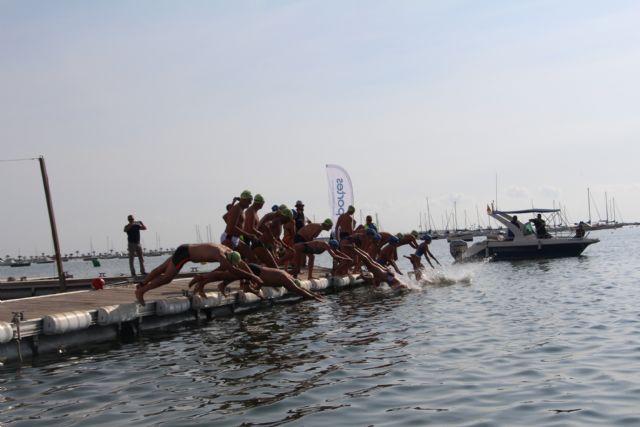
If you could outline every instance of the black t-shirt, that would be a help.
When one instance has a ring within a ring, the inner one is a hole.
[[[134,223],[134,224],[130,226],[126,232],[128,237],[127,239],[129,243],[139,244],[140,242],[140,233],[141,227],[138,223]]]
[[[296,232],[298,232],[301,228],[305,226],[305,221],[306,219],[303,211],[296,211],[297,215],[295,219],[295,224]]]

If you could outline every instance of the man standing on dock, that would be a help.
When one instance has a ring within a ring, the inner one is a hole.
[[[140,241],[140,231],[148,228],[140,221],[135,221],[133,215],[128,215],[128,223],[124,228],[124,230],[127,234],[128,246],[129,262],[130,270],[132,277],[136,276],[134,265],[134,256],[138,256],[140,267],[140,271],[142,275],[146,275],[144,266],[143,253]]]

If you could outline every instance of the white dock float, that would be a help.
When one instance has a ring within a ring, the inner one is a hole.
[[[110,342],[124,336],[134,336],[145,331],[200,319],[204,313],[207,318],[226,316],[251,310],[268,308],[275,304],[301,301],[302,297],[287,292],[283,287],[262,287],[262,299],[254,294],[237,290],[224,295],[217,291],[207,292],[204,297],[189,294],[186,279],[166,286],[143,306],[134,301],[134,287],[80,292],[54,295],[47,297],[20,299],[2,302],[0,308],[0,363],[19,361],[47,353],[60,354],[74,348],[82,348],[89,344]],[[352,276],[328,278],[317,278],[300,281],[300,287],[321,293],[362,284],[362,280]],[[42,312],[41,317],[27,317]]]

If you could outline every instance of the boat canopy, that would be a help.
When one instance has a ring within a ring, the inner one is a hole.
[[[491,213],[496,214],[515,214],[536,213],[551,213],[560,212],[560,209],[529,209],[525,210],[505,211],[494,211]]]

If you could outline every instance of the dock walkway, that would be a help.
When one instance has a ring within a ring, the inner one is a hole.
[[[214,283],[208,285],[206,298],[191,293],[188,287],[189,278],[181,278],[145,294],[146,306],[136,303],[133,284],[108,287],[101,290],[85,290],[42,296],[4,301],[0,302],[0,362],[19,361],[47,353],[59,354],[74,348],[82,348],[87,345],[115,341],[124,336],[135,336],[144,331],[204,318],[231,316],[242,311],[268,308],[276,304],[295,302],[301,300],[300,296],[286,293],[284,288],[263,287],[263,301],[254,294],[241,292],[236,281],[229,286],[227,296],[220,295]],[[301,280],[301,287],[321,293],[361,285],[364,281],[354,276],[328,277],[328,269],[316,268],[313,280]],[[307,277],[305,272],[300,277]]]

